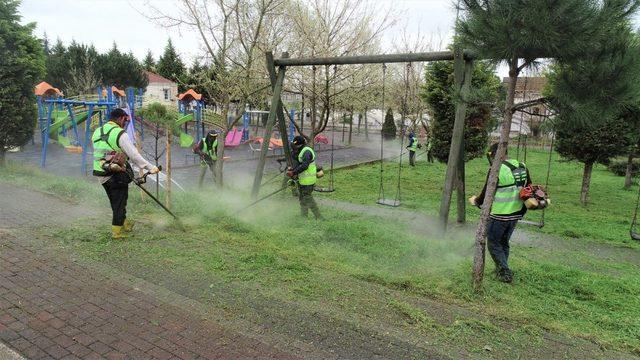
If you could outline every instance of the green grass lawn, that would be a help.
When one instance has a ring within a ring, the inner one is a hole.
[[[470,286],[471,236],[445,239],[427,239],[412,232],[401,221],[325,208],[326,222],[299,219],[297,201],[284,196],[265,203],[239,215],[233,213],[248,199],[187,193],[176,197],[174,208],[188,228],[185,233],[168,222],[166,216],[152,202],[141,203],[138,196],[130,196],[132,216],[146,219],[129,241],[110,241],[108,219],[96,218],[102,225],[84,222],[71,227],[47,229],[64,246],[89,259],[127,268],[134,267],[178,277],[191,286],[217,281],[251,287],[283,301],[304,302],[323,311],[335,311],[390,326],[389,312],[407,320],[408,326],[439,334],[446,340],[477,350],[488,342],[506,356],[510,352],[504,343],[524,349],[539,340],[544,329],[589,339],[606,347],[640,353],[640,284],[637,263],[616,259],[598,260],[585,251],[518,246],[513,249],[512,265],[516,272],[516,283],[510,286],[495,281],[488,274],[483,295],[475,295]],[[615,227],[607,222],[617,217],[621,220],[628,217],[635,193],[621,190],[622,180],[598,168],[593,179],[592,205],[586,209],[578,205],[580,168],[576,165],[555,162],[550,191],[555,203],[548,213],[548,225],[543,231],[555,234],[609,242],[625,243],[626,224],[618,222]],[[99,185],[54,176],[12,165],[8,171],[0,171],[0,181],[36,188],[104,208],[108,206]],[[421,164],[417,169],[405,169],[403,206],[428,213],[436,213],[444,166]],[[332,197],[354,202],[373,203],[377,196],[374,176],[378,170],[374,165],[336,173],[336,192]],[[452,324],[443,323],[426,309],[412,304],[415,298],[434,299],[445,304],[452,303],[496,320],[486,322],[460,315]],[[469,188],[479,189],[485,175],[485,163],[477,159],[468,166]],[[542,154],[530,154],[530,165],[535,181],[542,180],[543,165]],[[214,301],[206,286],[198,290],[202,301]],[[388,290],[371,295],[371,289],[363,288],[362,283]],[[608,189],[616,193],[604,204],[604,194]],[[477,217],[477,210],[469,209],[470,217]]]
[[[584,239],[625,245],[637,248],[639,244],[629,238],[629,230],[637,194],[636,185],[629,190],[623,190],[624,179],[613,174],[600,165],[595,166],[592,177],[590,193],[590,204],[585,207],[579,202],[583,168],[580,163],[563,161],[554,152],[552,159],[548,191],[552,200],[552,204],[545,213],[545,227],[538,231],[572,239]],[[418,167],[412,168],[405,162],[403,166],[401,180],[401,192],[402,208],[415,210],[431,215],[438,215],[446,167],[445,164],[425,162],[427,156],[423,155],[418,158]],[[337,170],[335,174],[335,192],[316,196],[364,204],[374,204],[378,198],[380,171],[379,164],[361,166],[354,169]],[[474,159],[466,164],[467,197],[479,193],[484,183],[488,169],[487,159]],[[548,153],[544,151],[528,150],[527,163],[534,183],[544,185],[546,176]],[[386,198],[393,198],[396,192],[398,163],[384,163],[383,181]],[[469,206],[467,210],[468,218],[473,221],[479,217],[479,209]],[[539,221],[541,211],[530,211],[527,215],[528,220]],[[450,218],[455,220],[455,195]],[[511,149],[511,153],[515,154],[515,149]]]

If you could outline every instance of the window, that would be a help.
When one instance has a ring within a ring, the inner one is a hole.
[[[170,97],[170,90],[168,89],[163,89],[164,99],[168,101]]]

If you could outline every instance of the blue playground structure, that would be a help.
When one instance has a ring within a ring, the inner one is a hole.
[[[140,106],[142,101],[141,95],[136,96],[134,88],[129,88],[126,93],[114,87],[97,88],[97,96],[86,95],[84,99],[65,99],[61,91],[44,82],[36,86],[36,91],[38,110],[38,121],[42,145],[40,167],[45,168],[49,141],[53,139],[63,146],[68,151],[74,153],[81,153],[81,173],[87,175],[87,156],[91,150],[91,134],[93,129],[103,124],[111,110],[115,107],[127,107],[131,115],[130,130],[135,129],[135,123],[134,110],[136,105]],[[84,133],[81,126],[84,122]]]
[[[195,139],[200,139],[204,136],[203,109],[204,105],[201,94],[196,93],[192,88],[183,93],[178,95],[178,109],[181,116],[177,119],[176,126],[180,139],[180,145],[183,147],[189,147],[195,142],[194,138],[185,131],[181,131],[181,126],[191,121],[194,121],[195,133]]]

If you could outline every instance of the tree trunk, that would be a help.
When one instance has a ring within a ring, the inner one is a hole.
[[[6,151],[2,148],[0,146],[0,167],[4,167],[6,164],[6,160],[5,155],[6,157]]]
[[[485,257],[486,232],[490,211],[495,195],[499,171],[502,162],[505,158],[509,137],[513,115],[513,110],[515,90],[518,74],[518,58],[514,58],[509,61],[509,79],[507,93],[507,100],[505,106],[505,113],[501,128],[499,144],[495,158],[492,162],[487,184],[480,220],[475,235],[475,244],[473,270],[473,285],[476,291],[481,290],[484,273]]]
[[[316,120],[317,111],[317,107],[316,80],[316,76],[317,70],[315,66],[313,66],[312,71],[312,90],[310,102],[311,102],[311,129],[310,133],[312,138],[315,138],[316,126],[317,118]]]
[[[353,120],[353,110],[352,108],[350,114],[349,131],[348,140],[348,144],[351,145],[352,141]]]
[[[171,207],[171,156],[172,134],[171,127],[167,127],[166,132],[166,144],[165,161],[166,159],[165,166],[166,180],[165,189],[165,206],[170,209]]]
[[[357,135],[360,135],[360,131],[362,119],[362,113],[359,113],[358,116],[357,133]]]
[[[584,168],[582,184],[581,191],[581,195],[580,200],[582,205],[586,206],[588,203],[588,195],[590,183],[593,167],[594,162],[586,162]]]
[[[368,125],[368,120],[367,116],[368,110],[369,109],[365,108],[364,115],[364,124],[365,140],[367,141],[369,140]]]
[[[228,126],[223,129],[221,134],[220,134],[218,139],[217,156],[218,159],[214,167],[214,182],[217,187],[221,189],[223,186],[224,160],[224,156],[225,148],[224,144],[228,131]],[[228,115],[229,111],[229,104],[227,103],[223,109],[223,118],[226,119]]]
[[[626,169],[625,178],[624,189],[628,189],[631,187],[633,178],[632,174],[633,166],[634,153],[630,152],[628,156],[627,166]]]

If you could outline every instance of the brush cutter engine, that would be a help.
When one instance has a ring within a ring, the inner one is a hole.
[[[520,199],[524,201],[526,208],[530,210],[540,210],[546,208],[550,204],[550,200],[546,191],[541,185],[528,185],[521,189],[520,194]]]

